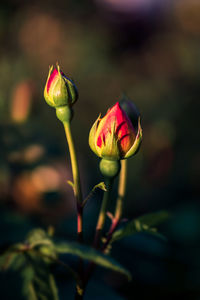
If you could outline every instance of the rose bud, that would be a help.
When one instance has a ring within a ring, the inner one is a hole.
[[[118,160],[127,158],[135,154],[138,149],[142,139],[142,130],[140,124],[140,118],[138,118],[138,129],[137,133],[125,111],[120,107],[119,102],[117,102],[112,108],[108,110],[107,114],[102,118],[98,117],[98,118],[92,127],[90,131],[89,138],[89,144],[93,152],[98,156],[105,159],[110,160]]]
[[[75,85],[71,79],[67,78],[64,74],[60,69],[59,65],[56,66],[58,67],[53,70],[53,66],[51,66],[49,72],[47,80],[44,91],[44,97],[47,103],[55,108],[66,106],[67,106],[71,107],[76,101],[78,97],[78,94],[77,89]]]

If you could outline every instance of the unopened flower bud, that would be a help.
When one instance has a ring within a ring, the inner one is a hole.
[[[47,80],[44,91],[44,97],[47,103],[51,106],[59,110],[57,112],[57,117],[62,121],[64,121],[63,116],[65,117],[69,115],[69,119],[71,118],[71,115],[69,114],[69,110],[76,101],[78,97],[78,94],[77,89],[73,81],[64,75],[64,74],[60,69],[59,65],[56,66],[58,67],[53,70],[53,66],[50,68]],[[63,110],[63,107],[67,107],[68,108]]]
[[[99,117],[91,128],[89,138],[89,144],[94,153],[100,157],[109,160],[118,160],[122,159],[127,158],[135,154],[141,142],[142,138],[142,130],[140,124],[140,119],[138,119],[138,129],[137,133],[125,111],[121,108],[118,101],[107,113],[102,119]]]

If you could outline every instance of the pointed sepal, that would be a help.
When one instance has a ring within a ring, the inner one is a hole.
[[[138,119],[138,129],[134,144],[133,145],[130,149],[126,154],[124,157],[125,159],[136,154],[138,151],[140,147],[142,140],[142,130],[141,126],[140,117]]]

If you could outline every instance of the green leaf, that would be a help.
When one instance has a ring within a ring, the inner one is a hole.
[[[25,245],[21,243],[18,243],[11,246],[1,255],[0,256],[0,270],[4,271],[8,269],[16,270],[20,268],[24,265],[24,261],[23,250],[24,250],[26,246]]]
[[[0,257],[0,270],[6,270],[12,267],[15,262],[16,259],[20,254],[9,251],[6,252],[2,255]]]
[[[58,300],[58,295],[55,281],[53,276],[50,271],[50,265],[55,261],[57,257],[54,246],[53,242],[45,231],[41,229],[35,229],[30,232],[27,237],[25,243],[19,243],[12,246],[0,257],[0,268],[5,269],[9,268],[14,271],[16,271],[21,275],[23,282],[23,294],[27,300]]]
[[[70,242],[64,242],[62,243],[54,245],[57,252],[57,253],[64,254],[72,254],[77,256],[83,259],[91,261],[98,265],[126,275],[129,280],[131,280],[131,275],[129,271],[127,270],[111,257],[108,256],[90,247],[76,243]]]
[[[28,248],[32,249],[36,248],[44,255],[50,256],[56,258],[56,252],[55,254],[54,244],[51,238],[50,237],[44,230],[40,229],[34,229],[36,230],[32,230],[28,235],[26,240],[26,244],[30,247]]]
[[[50,237],[46,233],[46,232],[40,229],[35,229],[30,232],[27,238],[27,242],[32,250],[37,249],[43,255],[54,257],[56,258],[56,255],[60,253],[73,254],[84,259],[92,261],[94,263],[121,273],[125,275],[130,279],[131,277],[130,273],[126,270],[117,262],[112,258],[105,255],[90,247],[76,243],[68,242],[58,244],[54,244]]]
[[[104,191],[108,191],[107,190],[106,186],[104,182],[100,182],[100,183],[94,186],[92,190],[93,191],[94,191],[98,188]]]
[[[84,200],[82,204],[84,206],[91,197],[92,197],[96,190],[98,188],[104,191],[108,191],[107,190],[106,186],[104,182],[102,182],[98,183],[98,184],[94,186],[92,190],[89,194]]]
[[[72,188],[74,191],[74,183],[72,181],[68,180],[67,182]]]
[[[53,296],[54,294],[54,299],[58,299],[57,300],[59,299],[58,295],[58,291],[54,277],[52,274],[49,274],[49,281],[52,292]]]
[[[169,212],[165,211],[160,211],[158,212],[152,213],[144,215],[138,218],[139,221],[144,224],[148,226],[149,227],[156,226],[168,219],[170,216]]]
[[[22,292],[26,299],[31,300],[58,300],[58,295],[56,286],[54,278],[50,271],[50,261],[46,261],[46,258],[40,256],[33,251],[35,250],[27,250],[23,252],[8,252],[12,250],[8,250],[5,254],[0,257],[0,267],[4,270],[9,268],[14,271],[16,271],[21,275],[22,279]],[[17,247],[13,247],[12,251],[17,248],[19,245],[18,243]]]
[[[30,252],[23,254],[26,258],[26,262],[25,267],[21,270],[21,274],[23,281],[23,293],[27,300],[58,300],[58,294],[54,278],[50,271],[49,264],[41,257],[32,251],[28,251]]]
[[[152,226],[156,226],[164,221],[169,218],[169,213],[165,211],[161,211],[159,212],[153,213],[142,216],[129,222],[122,228],[114,232],[113,236],[112,237],[112,242],[134,234],[138,232],[143,232],[145,231],[151,233],[160,237],[163,236],[156,232],[156,228],[152,228]]]
[[[37,244],[40,243],[42,241],[45,243],[50,243],[48,244],[52,243],[51,239],[50,238],[46,232],[42,229],[38,228],[39,229],[34,229],[29,232],[26,238],[26,241],[25,242],[29,244],[30,247],[34,247],[36,243]]]

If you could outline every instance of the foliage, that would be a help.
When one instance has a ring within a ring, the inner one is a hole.
[[[113,258],[98,251],[91,247],[74,242],[69,242],[65,241],[59,242],[54,240],[48,233],[41,229],[34,229],[28,233],[24,243],[18,243],[8,248],[0,257],[0,269],[4,271],[9,269],[20,273],[23,284],[23,294],[26,299],[31,300],[41,299],[58,300],[58,293],[55,281],[54,275],[52,272],[52,265],[57,264],[63,265],[73,276],[78,282],[79,276],[69,265],[59,260],[59,255],[64,254],[70,254],[78,257],[82,259],[90,261],[100,266],[123,274],[130,280],[132,275]],[[155,228],[151,227],[157,225],[168,218],[168,213],[164,211],[156,213],[145,215],[128,223],[122,228],[114,232],[111,242],[112,243],[126,236],[132,235],[138,232],[145,231],[155,234]]]
[[[60,254],[71,254],[76,256],[93,262],[98,265],[126,275],[130,280],[131,276],[130,273],[111,257],[105,255],[90,247],[73,242],[62,242],[58,243],[53,241],[43,229],[35,229],[29,233],[24,243],[19,243],[12,246],[0,256],[0,268],[5,271],[9,269],[20,273],[23,281],[23,294],[28,300],[43,299],[58,300],[58,294],[53,273],[51,271],[51,265],[57,263],[63,265],[67,268],[76,279],[78,278],[78,274],[63,262],[63,264],[58,258]]]
[[[138,232],[146,232],[152,234],[154,234],[165,239],[165,237],[158,233],[155,227],[152,227],[158,225],[169,218],[169,213],[165,211],[160,211],[162,212],[151,213],[153,214],[147,214],[131,221],[130,221],[124,226],[120,229],[115,231],[113,235],[112,236],[112,242],[119,240],[127,236],[132,235]]]

